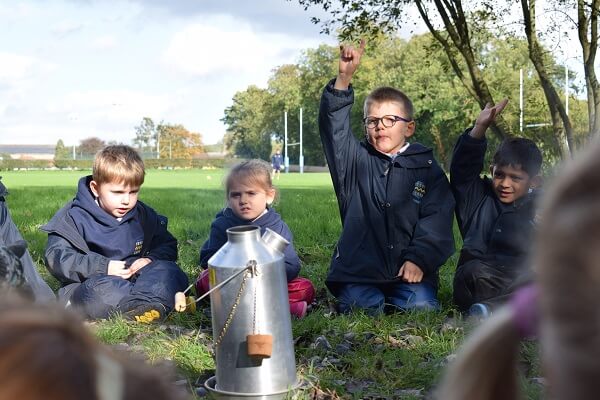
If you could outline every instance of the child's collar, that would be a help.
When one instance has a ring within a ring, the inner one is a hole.
[[[253,220],[250,222],[254,222],[256,221],[266,214],[267,214],[269,209],[267,205],[267,208],[257,217]]]

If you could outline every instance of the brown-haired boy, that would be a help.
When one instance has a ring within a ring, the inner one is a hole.
[[[438,269],[454,251],[452,228],[454,202],[446,176],[433,157],[432,150],[420,144],[406,141],[414,134],[416,125],[411,101],[399,90],[387,87],[376,89],[366,98],[364,110],[365,141],[356,140],[350,129],[350,114],[354,99],[354,92],[350,84],[364,51],[364,41],[359,48],[341,46],[338,76],[325,87],[321,100],[319,119],[320,133],[339,205],[343,229],[331,262],[326,284],[339,303],[339,311],[346,312],[354,308],[360,308],[372,313],[380,312],[388,305],[393,309],[437,309]]]
[[[106,146],[95,156],[93,174],[80,179],[75,199],[62,208],[42,229],[49,233],[45,254],[46,264],[49,270],[63,285],[58,293],[60,300],[81,309],[88,318],[107,318],[111,313],[120,312],[126,317],[142,322],[149,322],[163,319],[173,309],[175,292],[185,289],[188,283],[187,277],[175,262],[177,258],[177,240],[167,231],[167,219],[159,215],[151,208],[137,199],[145,175],[144,164],[138,153],[131,147],[123,145]]]

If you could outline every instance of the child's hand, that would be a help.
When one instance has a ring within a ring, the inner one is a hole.
[[[124,261],[112,260],[108,263],[107,274],[109,275],[118,276],[124,279],[129,279],[133,274],[128,267],[127,269]]]
[[[422,281],[423,276],[423,272],[421,268],[414,263],[410,261],[405,261],[401,267],[398,273],[398,277],[402,278],[405,282],[412,283],[418,283]]]
[[[485,136],[485,132],[490,125],[494,122],[496,118],[503,110],[508,103],[508,99],[504,99],[495,105],[488,103],[485,107],[480,113],[476,120],[474,128],[471,130],[470,135],[473,137],[481,139]]]
[[[353,75],[357,69],[361,58],[364,52],[366,43],[364,39],[361,39],[360,46],[358,49],[351,46],[340,45],[339,73],[334,85],[335,89],[342,90],[347,90]]]
[[[148,258],[139,258],[132,263],[129,268],[131,270],[132,274],[132,275],[136,273],[141,269],[147,265],[152,262],[152,260]]]

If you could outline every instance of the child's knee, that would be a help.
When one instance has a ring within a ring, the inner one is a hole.
[[[382,313],[385,300],[383,292],[375,286],[361,285],[344,285],[338,295],[338,311],[342,313],[347,313],[354,309],[363,309],[368,313],[375,314]]]

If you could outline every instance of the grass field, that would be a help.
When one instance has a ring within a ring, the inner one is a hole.
[[[340,231],[339,214],[329,175],[324,173],[282,175],[275,183],[279,190],[279,198],[275,206],[294,234],[295,245],[303,264],[301,274],[311,279],[319,291],[317,305],[305,319],[293,321],[298,371],[312,387],[303,394],[306,398],[383,398],[416,399],[430,396],[444,367],[471,326],[456,315],[451,303],[451,285],[456,256],[451,257],[440,273],[440,290],[441,312],[412,312],[372,318],[360,313],[340,317],[331,312],[330,299],[323,284],[331,255]],[[192,280],[197,276],[198,250],[206,239],[212,218],[224,205],[221,170],[187,170],[167,171],[149,170],[139,198],[169,218],[169,229],[179,240],[179,263]],[[151,362],[175,363],[182,381],[194,393],[200,382],[214,374],[210,322],[205,305],[194,315],[174,315],[163,325],[144,326],[128,323],[119,318],[93,324],[95,333],[102,341],[144,353]],[[47,274],[43,265],[43,252],[47,236],[38,229],[66,202],[74,197],[78,179],[87,173],[80,171],[12,171],[3,173],[2,181],[9,189],[7,200],[12,216],[28,243],[30,251],[45,278],[55,290],[58,283]],[[523,346],[524,385],[529,398],[539,398],[540,388],[530,379],[539,376],[535,345],[530,343]]]

